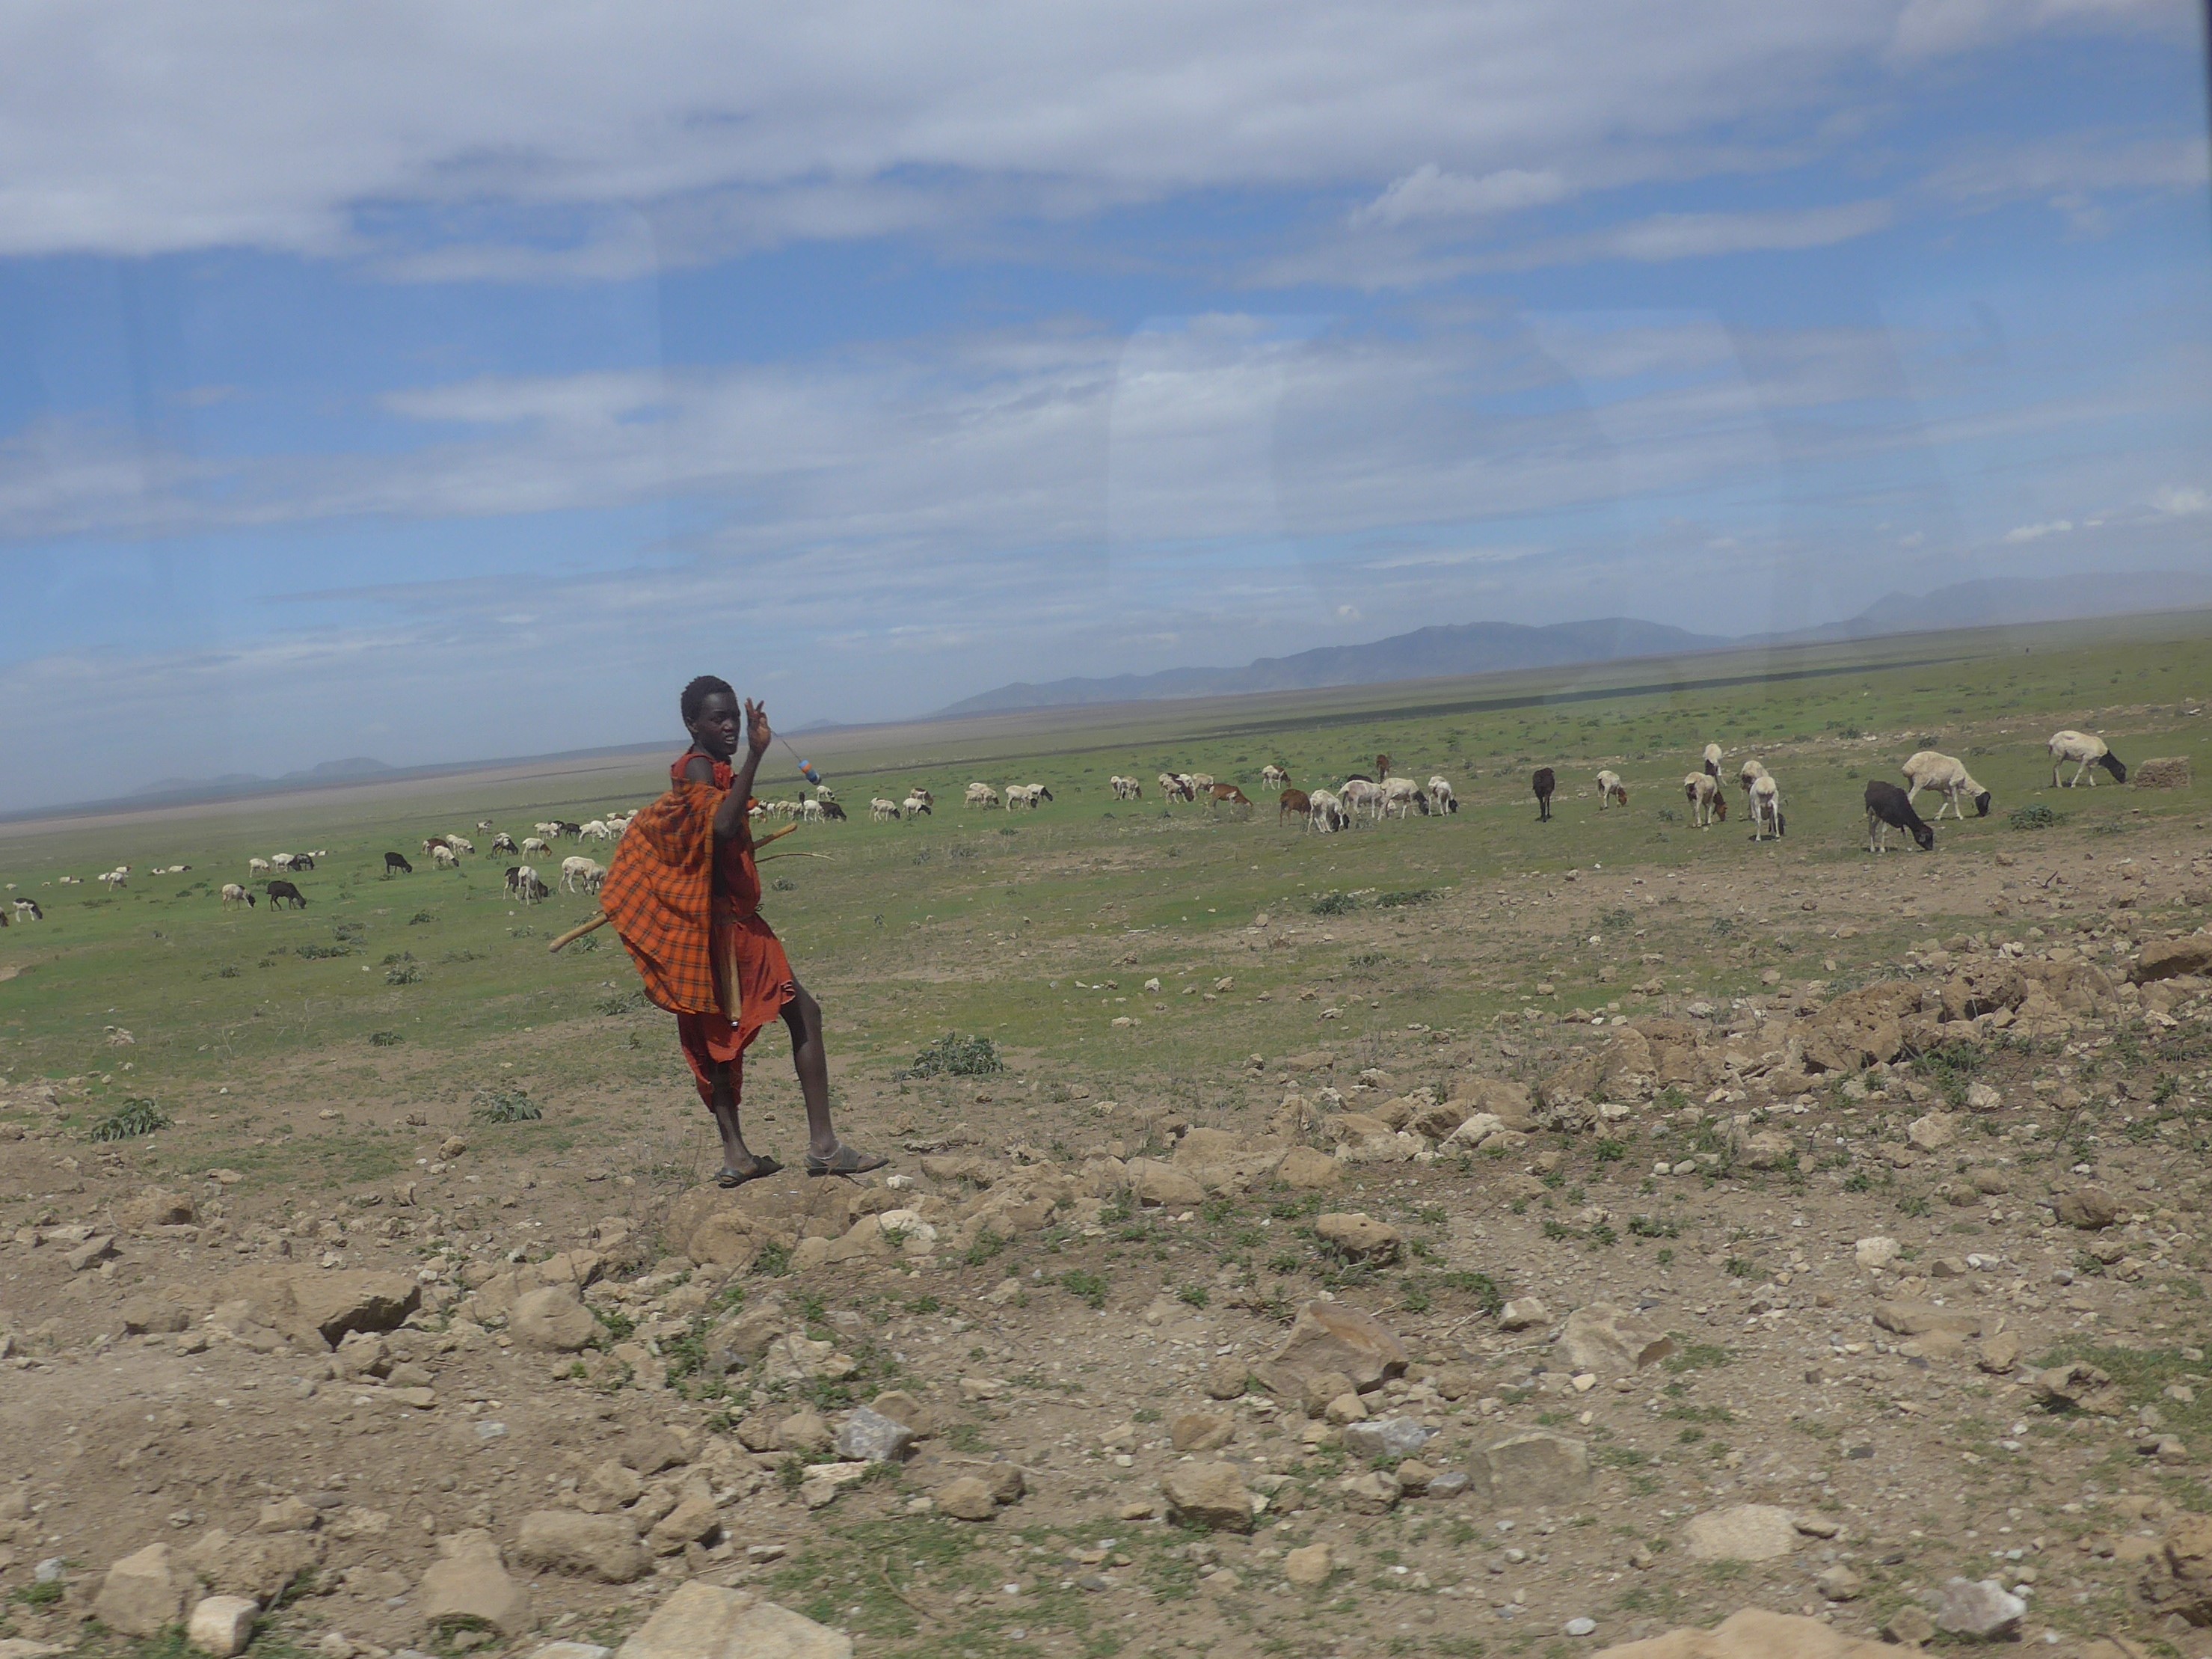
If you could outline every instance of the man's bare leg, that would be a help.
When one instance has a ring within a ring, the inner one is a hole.
[[[743,1137],[739,1113],[728,1062],[715,1062],[710,1073],[712,1094],[709,1105],[721,1142],[724,1169],[739,1174],[748,1174],[758,1168],[759,1161],[747,1146]]]
[[[791,1037],[795,1073],[802,1092],[809,1123],[809,1149],[817,1158],[828,1158],[836,1152],[840,1144],[830,1119],[824,1042],[818,1003],[801,987],[782,1011]]]

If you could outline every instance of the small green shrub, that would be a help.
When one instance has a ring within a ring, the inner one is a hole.
[[[2008,821],[2011,828],[2017,830],[2039,830],[2055,826],[2060,820],[2059,816],[2048,805],[2038,803],[2014,809],[2008,813]]]
[[[949,1032],[920,1053],[910,1067],[894,1073],[895,1081],[914,1078],[983,1076],[1000,1073],[1006,1069],[990,1037],[979,1036],[965,1038]]]
[[[97,1142],[111,1142],[148,1135],[170,1126],[172,1120],[160,1109],[152,1098],[131,1097],[88,1129],[87,1139]]]
[[[1335,915],[1347,914],[1357,909],[1360,904],[1358,897],[1351,894],[1333,891],[1316,896],[1308,907],[1312,914],[1319,915]]]
[[[402,1033],[390,1030],[379,1030],[370,1034],[368,1040],[372,1046],[385,1048],[397,1046],[404,1040]]]
[[[523,1087],[518,1085],[481,1091],[471,1115],[477,1120],[495,1125],[542,1121],[544,1115],[542,1107],[530,1099]]]
[[[422,975],[419,967],[410,963],[396,964],[386,969],[385,980],[388,985],[398,986],[416,984],[422,981]]]

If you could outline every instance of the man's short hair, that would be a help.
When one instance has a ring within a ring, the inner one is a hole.
[[[683,690],[680,699],[681,716],[687,727],[699,716],[706,699],[711,695],[720,694],[735,697],[733,689],[725,679],[711,675],[702,675],[692,679]]]

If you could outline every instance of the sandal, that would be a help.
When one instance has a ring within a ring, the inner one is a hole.
[[[754,1166],[750,1171],[740,1171],[725,1165],[718,1172],[714,1181],[717,1187],[725,1189],[734,1189],[750,1182],[781,1173],[783,1166],[772,1158],[759,1155],[755,1160]]]
[[[841,1142],[836,1151],[825,1158],[809,1152],[805,1160],[806,1175],[810,1177],[833,1176],[849,1176],[866,1173],[885,1167],[889,1161],[885,1157],[861,1152]]]

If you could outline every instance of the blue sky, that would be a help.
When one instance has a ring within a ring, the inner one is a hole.
[[[2170,0],[1975,0],[1308,5],[1292,0],[933,7],[372,6],[287,15],[217,1],[185,10],[17,7],[0,30],[0,693],[10,711],[0,806],[79,799],[155,777],[290,769],[358,753],[403,765],[674,737],[673,690],[695,671],[724,672],[789,722],[904,719],[1006,680],[1225,662],[1448,622],[1634,615],[1720,633],[1801,625],[1961,579],[2212,565],[2212,254],[2201,11]]]

